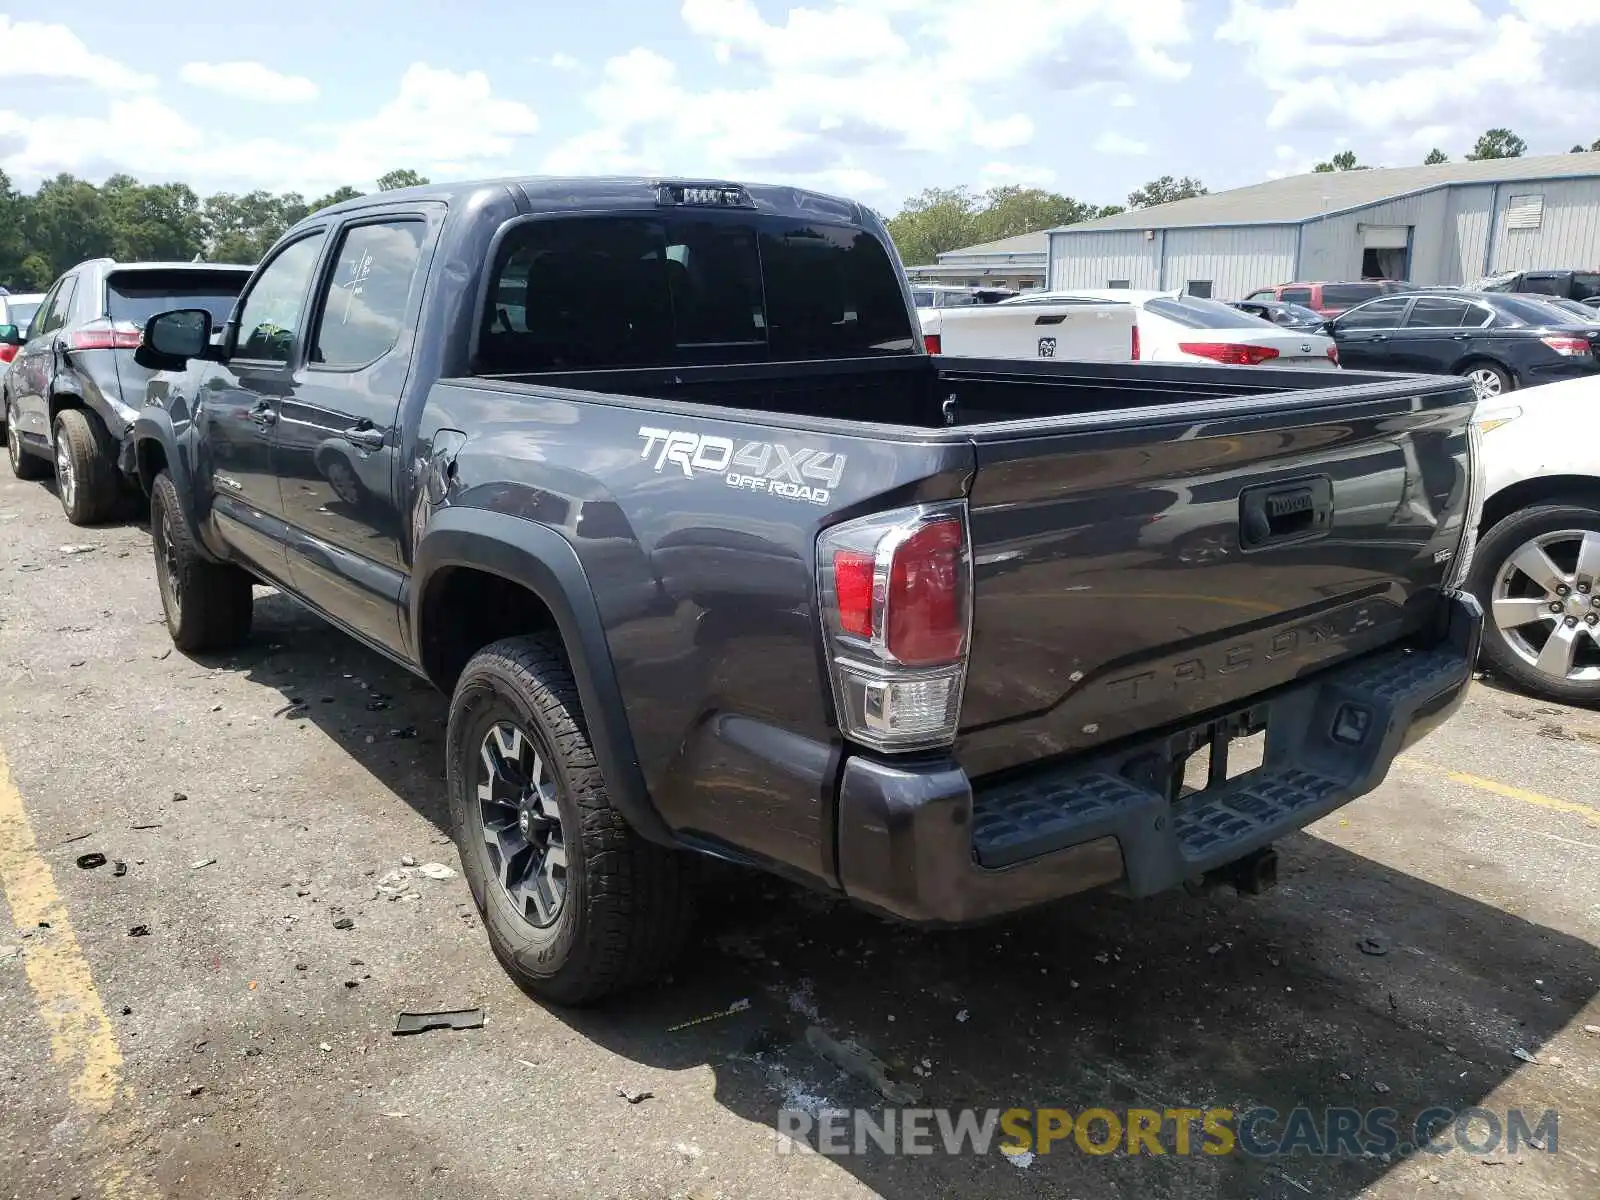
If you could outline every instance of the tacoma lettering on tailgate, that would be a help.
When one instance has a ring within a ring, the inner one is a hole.
[[[653,467],[659,473],[674,465],[680,469],[690,479],[698,472],[721,474],[729,487],[825,505],[829,502],[831,490],[839,486],[847,459],[843,454],[805,447],[793,449],[782,443],[739,442],[727,437],[641,426],[638,432],[644,443],[641,458],[654,458]]]

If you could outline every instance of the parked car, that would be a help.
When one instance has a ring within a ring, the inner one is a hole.
[[[1010,288],[914,284],[912,288],[912,300],[918,310],[969,306],[995,303],[1019,294]]]
[[[1485,501],[1470,583],[1487,615],[1482,654],[1493,673],[1534,694],[1561,702],[1591,705],[1600,701],[1600,441],[1592,435],[1600,405],[1600,376],[1590,375],[1483,402],[1479,407],[1485,479]]]
[[[1245,300],[1229,302],[1229,306],[1248,314],[1276,325],[1301,332],[1326,334],[1327,319],[1314,310],[1298,304],[1263,300],[1259,301]]]
[[[25,341],[25,332],[44,294],[10,294],[0,288],[0,442],[5,439],[7,426],[6,419],[5,382],[16,354]]]
[[[1273,300],[1305,306],[1328,318],[1376,297],[1414,290],[1415,285],[1398,280],[1363,280],[1348,282],[1310,282],[1286,283],[1252,292],[1245,298],[1252,301]]]
[[[1586,304],[1580,301],[1555,297],[1544,296],[1529,293],[1524,295],[1533,296],[1550,306],[1572,315],[1578,319],[1580,323],[1594,322],[1596,318],[1596,306]]]
[[[927,352],[960,357],[1043,359],[1064,359],[1080,361],[1132,361],[1140,356],[1135,309],[1126,302],[1030,294],[994,304],[916,310]]]
[[[59,500],[70,522],[80,526],[110,517],[121,496],[124,479],[133,479],[130,433],[150,375],[133,358],[145,321],[153,314],[179,306],[204,308],[218,326],[224,323],[251,268],[233,265],[178,263],[123,263],[102,259],[83,262],[60,277],[44,296],[5,383],[10,467],[19,479],[40,479],[55,470]]]
[[[1592,308],[1600,307],[1600,271],[1589,269],[1566,269],[1517,272],[1504,272],[1481,279],[1471,285],[1472,290],[1493,292],[1528,293],[1578,301]]]
[[[1418,293],[1379,298],[1351,310],[1333,321],[1331,329],[1343,363],[1352,368],[1462,375],[1471,379],[1480,398],[1489,399],[1514,389],[1599,372],[1600,314],[1589,323],[1536,297],[1477,292]]]
[[[254,580],[266,580],[452,695],[445,738],[446,793],[465,874],[498,957],[529,988],[560,1003],[589,1002],[663,969],[688,930],[692,852],[768,869],[914,923],[968,923],[1106,885],[1142,896],[1210,875],[1258,891],[1273,882],[1271,843],[1376,786],[1396,754],[1452,712],[1468,688],[1482,614],[1460,587],[1476,493],[1471,389],[1463,380],[1365,376],[1342,388],[1324,373],[1122,363],[956,359],[926,355],[886,230],[868,207],[791,188],[701,182],[531,179],[384,192],[324,209],[291,229],[258,268],[220,339],[204,307],[153,316],[137,355],[159,375],[134,426],[139,477],[150,490],[156,583],[172,640],[183,651],[223,650],[248,636]],[[1229,496],[1210,523],[1238,552],[1216,565],[1149,536],[1150,518],[1225,475]],[[342,504],[315,460],[330,436],[372,460],[363,504]],[[1263,766],[1229,778],[1229,741],[1271,728]],[[1179,798],[1185,762],[1208,746],[1212,786]],[[507,277],[522,280],[523,314],[499,304]],[[1343,503],[1358,492],[1363,519],[1343,520]]]
[[[1136,315],[1138,336],[1137,358],[1143,361],[1172,362],[1210,362],[1234,365],[1268,365],[1319,369],[1337,367],[1340,363],[1332,340],[1325,335],[1284,329],[1222,302],[1178,293],[1119,289],[1071,289],[1047,294],[1060,299],[1118,301],[1131,305]],[[1000,308],[1044,302],[1030,298],[1005,302]]]

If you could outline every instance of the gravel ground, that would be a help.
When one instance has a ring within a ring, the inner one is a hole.
[[[550,1010],[515,989],[492,957],[461,877],[393,876],[404,859],[460,868],[444,824],[441,749],[445,700],[279,596],[258,592],[256,636],[240,654],[197,661],[172,650],[160,617],[145,531],[135,524],[73,530],[47,489],[0,481],[0,1134],[0,1195],[23,1197],[562,1197],[1139,1197],[1593,1197],[1600,1192],[1600,1016],[1600,879],[1599,718],[1478,684],[1461,716],[1409,753],[1379,791],[1282,845],[1281,885],[1270,895],[1081,900],[980,930],[920,935],[784,885],[735,878],[710,885],[703,934],[666,985],[596,1013]],[[779,1107],[886,1107],[872,1085],[818,1053],[816,1029],[869,1050],[929,1107],[1315,1107],[1559,1109],[1559,1151],[1404,1157],[1094,1156],[1067,1142],[1038,1157],[780,1154]],[[483,1029],[391,1037],[398,1011],[482,1006]]]

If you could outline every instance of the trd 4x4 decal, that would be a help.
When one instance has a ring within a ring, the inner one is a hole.
[[[652,459],[656,473],[675,465],[690,479],[698,472],[721,474],[729,487],[826,505],[832,490],[839,486],[847,459],[843,454],[804,447],[793,449],[781,443],[757,442],[738,442],[725,437],[641,426],[638,432],[644,443],[641,458]]]

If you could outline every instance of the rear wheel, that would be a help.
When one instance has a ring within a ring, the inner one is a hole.
[[[8,403],[7,422],[7,445],[8,459],[13,475],[20,480],[39,480],[49,475],[49,464],[25,448],[16,421],[15,401]]]
[[[230,649],[242,643],[249,634],[253,615],[253,578],[237,566],[212,562],[201,555],[183,513],[176,486],[168,473],[163,471],[155,480],[150,501],[152,541],[158,586],[168,629],[176,647],[189,653]]]
[[[1458,372],[1472,382],[1477,399],[1482,400],[1492,399],[1512,390],[1514,385],[1509,373],[1496,364],[1481,361],[1468,364]]]
[[[55,466],[58,498],[70,523],[80,526],[99,522],[112,515],[121,500],[113,443],[96,414],[80,409],[65,409],[58,415],[55,426]]]
[[[1564,702],[1600,701],[1600,507],[1577,503],[1535,506],[1512,514],[1487,531],[1475,554],[1472,589],[1486,612],[1483,651],[1493,669],[1529,692]]]
[[[549,634],[504,639],[481,650],[466,666],[452,697],[447,734],[447,787],[463,868],[497,956],[517,981],[536,994],[561,1004],[591,1003],[664,972],[678,951],[692,923],[687,856],[642,839],[611,804],[582,721],[576,688],[559,639]]]

